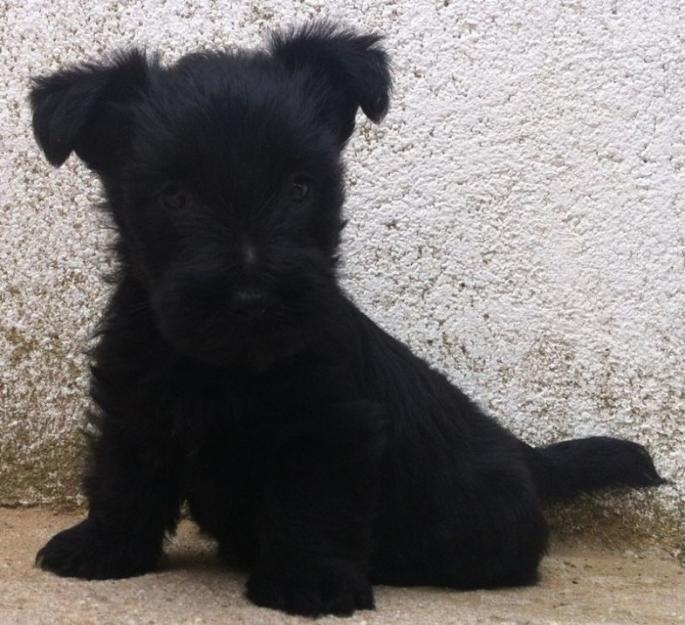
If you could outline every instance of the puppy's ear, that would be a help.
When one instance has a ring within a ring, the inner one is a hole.
[[[305,83],[317,101],[320,113],[336,135],[340,143],[344,143],[353,131],[356,112],[359,107],[373,122],[379,122],[388,110],[391,87],[391,79],[387,54],[379,45],[381,37],[375,34],[359,35],[349,30],[341,29],[327,22],[315,22],[288,33],[277,33],[273,35],[270,49],[273,56],[285,65],[289,72],[305,74]]]
[[[136,49],[128,52],[117,54],[107,61],[99,64],[85,64],[33,79],[30,95],[30,101],[33,113],[33,130],[37,142],[52,165],[60,167],[73,150],[92,169],[99,173],[112,174],[121,163],[130,139],[130,132],[133,112],[131,104],[139,100],[149,78],[150,66],[144,54]]]

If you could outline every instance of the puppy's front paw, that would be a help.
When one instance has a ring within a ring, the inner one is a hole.
[[[326,614],[349,616],[357,609],[374,609],[373,591],[366,577],[351,564],[344,561],[327,561],[304,563],[300,565],[293,563],[290,567],[283,569],[264,569],[255,571],[247,583],[247,597],[257,605],[285,611],[289,613],[315,617]]]
[[[55,535],[36,555],[36,566],[65,577],[76,577],[86,579],[111,579],[129,577],[146,573],[155,568],[159,554],[147,545],[141,545],[129,540],[124,543],[105,539],[96,532],[91,522],[86,520]]]

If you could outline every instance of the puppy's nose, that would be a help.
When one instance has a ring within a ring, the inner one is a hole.
[[[267,310],[269,303],[268,293],[262,289],[252,287],[239,289],[234,292],[231,301],[231,309],[237,314],[247,317],[256,317],[263,313]]]

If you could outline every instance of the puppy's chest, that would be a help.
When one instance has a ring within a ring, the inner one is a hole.
[[[298,424],[305,423],[325,411],[325,400],[317,393],[304,392],[296,388],[286,379],[283,383],[227,377],[223,379],[201,384],[188,385],[183,394],[172,408],[172,436],[189,463],[219,461],[228,464],[231,457],[241,461],[267,453],[285,437],[299,428]]]

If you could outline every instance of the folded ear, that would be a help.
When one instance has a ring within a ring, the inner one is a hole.
[[[327,22],[314,22],[294,31],[273,34],[270,50],[273,56],[284,64],[291,73],[306,73],[306,84],[317,98],[321,115],[335,133],[341,143],[345,142],[352,133],[356,112],[359,107],[373,122],[379,122],[387,112],[391,87],[391,79],[387,54],[379,45],[381,37],[374,34],[359,35],[349,30],[339,28]]]
[[[52,165],[60,166],[73,150],[92,169],[99,173],[113,173],[120,165],[130,139],[130,131],[133,114],[131,104],[139,100],[148,82],[150,66],[144,54],[136,49],[115,55],[105,62],[96,64],[85,64],[33,79],[30,97],[33,114],[33,130],[37,142]]]

